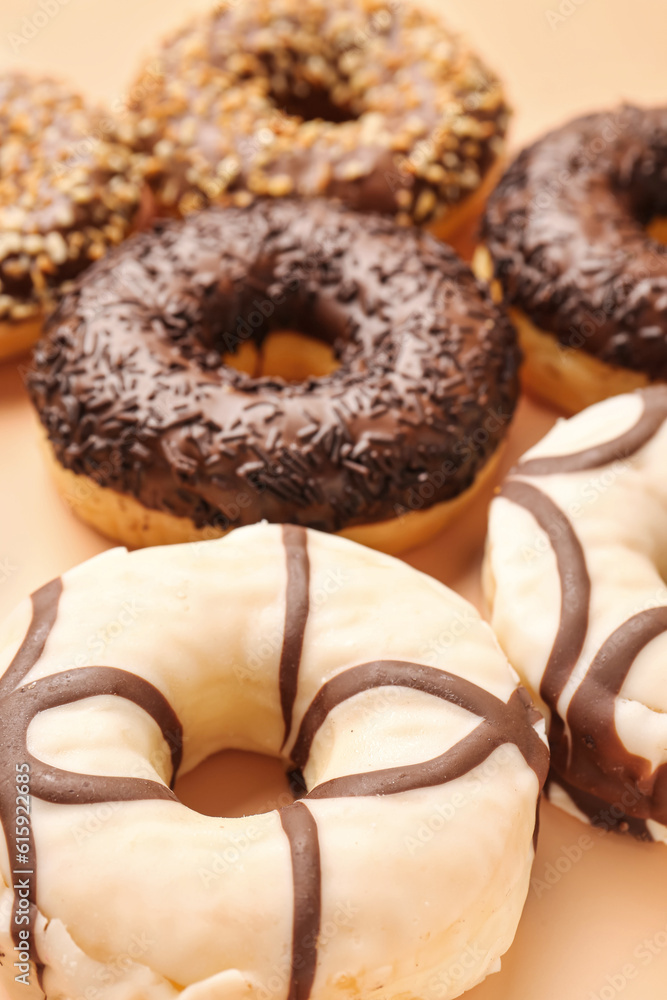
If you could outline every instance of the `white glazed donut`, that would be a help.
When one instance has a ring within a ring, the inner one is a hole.
[[[514,935],[529,883],[536,806],[548,761],[543,722],[515,678],[490,629],[461,597],[402,563],[340,538],[298,528],[262,524],[237,530],[221,540],[128,553],[116,548],[78,567],[22,603],[0,632],[2,732],[2,817],[10,853],[0,855],[4,888],[0,906],[0,950],[18,962],[4,961],[1,981],[12,997],[39,997],[38,972],[48,998],[116,1000],[302,1000],[339,997],[452,998],[496,969]],[[183,806],[170,791],[174,771],[183,772],[225,746],[258,751],[302,768],[308,795],[279,811],[234,820],[206,817]],[[14,803],[30,781],[31,826],[14,825]],[[25,954],[29,989],[13,979]],[[28,855],[30,875],[16,858]]]
[[[492,614],[492,624],[514,668],[547,715],[552,754],[548,796],[568,811],[601,827],[633,833],[637,837],[667,842],[667,685],[664,680],[667,645],[667,388],[658,387],[608,399],[559,424],[518,463],[491,507],[484,583]]]

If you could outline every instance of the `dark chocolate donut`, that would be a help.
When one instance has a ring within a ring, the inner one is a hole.
[[[667,247],[648,237],[645,227],[653,217],[667,214],[667,108],[644,109],[627,105],[615,111],[582,117],[549,134],[524,151],[515,159],[488,203],[482,234],[508,303],[522,310],[539,329],[552,333],[564,346],[582,349],[604,362],[642,373],[652,380],[667,380]]]
[[[417,490],[425,508],[466,491],[504,437],[518,399],[518,352],[513,328],[463,262],[447,247],[421,231],[403,229],[387,218],[354,212],[322,201],[265,200],[247,209],[212,209],[180,221],[159,222],[152,232],[137,235],[89,271],[56,311],[36,352],[29,389],[60,465],[139,501],[144,507],[188,518],[198,527],[229,528],[258,521],[291,522],[330,531],[388,519],[413,507]],[[293,384],[274,377],[253,378],[224,364],[220,356],[250,337],[259,344],[270,330],[289,327],[331,343],[341,366],[329,376]]]

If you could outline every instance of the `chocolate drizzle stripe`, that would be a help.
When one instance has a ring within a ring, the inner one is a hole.
[[[302,769],[306,765],[314,738],[332,710],[345,701],[364,691],[387,686],[399,686],[424,692],[459,706],[484,720],[473,732],[443,754],[422,763],[335,778],[312,789],[305,799],[346,796],[387,795],[448,782],[467,773],[480,764],[498,747],[506,743],[514,743],[537,775],[541,788],[546,778],[548,763],[547,749],[533,727],[536,715],[525,692],[517,689],[507,704],[470,681],[433,667],[402,661],[374,661],[348,669],[325,684],[315,697],[302,722],[291,756],[295,764]]]
[[[297,691],[305,630],[309,613],[309,586],[310,570],[307,543],[307,534],[305,528],[294,525],[282,525],[282,535],[286,556],[287,577],[286,592],[286,604],[284,634],[279,671],[280,698],[284,725],[284,734],[281,749],[285,746],[292,727],[293,709]]]
[[[514,471],[519,475],[536,476],[564,473],[574,473],[598,468],[616,461],[624,460],[635,454],[653,438],[667,418],[667,391],[662,387],[646,390],[641,393],[643,400],[643,412],[634,426],[618,437],[602,444],[568,455],[538,457],[520,463]]]
[[[38,590],[31,596],[32,614],[27,633],[20,647],[0,681],[0,693],[2,697],[4,717],[0,726],[0,823],[5,835],[10,873],[14,869],[19,853],[17,814],[17,764],[27,763],[27,747],[22,760],[9,753],[7,743],[11,728],[15,721],[12,711],[6,712],[6,701],[13,696],[14,688],[29,672],[41,656],[50,633],[56,620],[62,588],[62,580],[57,578]],[[34,835],[30,818],[27,826],[21,829],[27,839],[28,856],[32,862],[32,874],[28,878],[28,924],[19,925],[16,921],[19,916],[19,897],[14,890],[10,932],[14,944],[24,946],[19,936],[19,929],[28,930],[28,942],[34,950],[30,958],[34,963],[38,981],[41,988],[44,966],[37,952],[34,940],[34,932],[37,915],[36,895],[37,875]]]
[[[469,681],[432,667],[400,661],[378,661],[353,667],[334,678],[318,692],[302,722],[292,755],[299,762],[306,763],[314,736],[332,709],[357,693],[379,686],[398,685],[423,691],[461,706],[482,719],[474,731],[440,757],[424,763],[335,779],[313,789],[306,798],[389,794],[448,781],[470,771],[506,742],[515,744],[543,786],[547,768],[548,753],[533,726],[539,716],[522,688],[514,691],[507,704]],[[60,804],[158,799],[175,800],[173,792],[158,781],[80,774],[56,768],[33,757],[27,749],[27,735],[32,720],[42,712],[93,697],[109,695],[129,700],[144,710],[157,723],[170,750],[173,780],[180,764],[183,735],[179,720],[163,694],[145,679],[120,669],[98,666],[52,674],[3,694],[2,706],[5,717],[0,733],[0,818],[6,834],[10,859],[17,851],[17,837],[12,834],[17,762],[29,764],[31,793],[36,798]],[[314,982],[321,915],[321,867],[317,825],[304,800],[280,811],[281,822],[290,844],[294,886],[294,917],[289,1000],[308,1000]],[[290,732],[309,603],[309,569],[306,531],[296,526],[282,528],[287,562],[286,622],[281,663],[281,696],[287,736]],[[61,585],[57,581],[33,597],[33,617],[25,639],[8,670],[14,679],[25,676],[40,656],[55,620]],[[29,853],[35,869],[30,885],[30,933],[32,941],[37,915],[35,842],[29,828]],[[35,948],[33,954],[41,983],[42,966]]]
[[[573,734],[572,754],[567,776],[582,787],[595,788],[597,795],[609,803],[617,803],[639,818],[652,818],[667,826],[667,765],[662,765],[654,771],[649,761],[627,750],[617,731],[615,723],[615,702],[638,654],[653,640],[667,631],[667,607],[662,606],[638,613],[620,626],[606,641],[597,653],[570,704],[567,717]]]
[[[0,728],[0,821],[6,837],[10,871],[16,863],[20,872],[13,877],[22,880],[28,903],[28,923],[16,923],[21,913],[19,896],[15,891],[11,927],[14,944],[26,947],[19,937],[19,930],[28,930],[29,949],[41,987],[43,968],[34,939],[37,910],[38,861],[31,819],[19,829],[16,820],[17,775],[21,775],[21,784],[29,784],[29,795],[33,798],[60,804],[86,804],[98,802],[158,799],[177,800],[173,792],[159,782],[146,779],[81,774],[60,769],[33,756],[27,746],[28,730],[33,719],[43,711],[102,695],[112,695],[132,701],[154,719],[169,747],[173,783],[181,761],[182,747],[182,727],[170,704],[157,688],[141,677],[110,667],[89,667],[50,675],[21,687],[15,687],[39,660],[57,616],[63,581],[57,579],[32,595],[33,614],[25,639],[0,682],[2,697],[2,724]],[[19,861],[25,844],[30,866],[22,870]],[[18,772],[17,767],[26,765],[30,770]]]
[[[308,1000],[317,962],[317,940],[321,917],[320,861],[316,826],[307,809],[307,800],[345,796],[388,795],[444,783],[466,774],[482,763],[501,745],[514,743],[537,776],[540,788],[545,784],[548,768],[548,750],[533,726],[540,717],[524,689],[516,689],[507,704],[472,682],[433,667],[404,661],[374,661],[350,668],[325,683],[313,700],[303,719],[290,756],[297,767],[304,767],[307,763],[314,738],[332,710],[350,698],[365,691],[387,686],[399,686],[425,692],[459,706],[484,719],[472,732],[443,754],[426,762],[336,778],[315,787],[299,802],[281,811],[281,820],[290,839],[295,877],[295,916],[292,971],[288,1000]]]
[[[623,809],[615,808],[614,813],[610,811],[612,804],[593,794],[578,788],[559,775],[550,775],[545,789],[548,795],[552,786],[560,786],[581,813],[587,817],[592,825],[603,830],[621,833],[628,833],[637,839],[644,841],[654,841],[645,820],[627,814]]]
[[[549,737],[552,749],[552,765],[563,769],[566,763],[568,750],[565,737],[565,727],[557,709],[559,698],[577,663],[583,648],[588,628],[591,585],[583,549],[568,518],[546,494],[527,483],[511,480],[502,487],[501,495],[529,512],[549,538],[556,558],[561,592],[561,609],[557,633],[547,663],[540,687],[540,695],[550,710]]]
[[[641,612],[622,624],[601,646],[571,700],[566,715],[570,738],[566,740],[565,725],[557,709],[558,700],[580,656],[588,628],[591,584],[582,548],[568,519],[549,497],[527,483],[509,481],[501,494],[529,511],[550,538],[556,556],[562,595],[562,607],[558,631],[539,690],[551,713],[549,736],[552,752],[550,781],[560,786],[596,827],[627,832],[643,840],[653,839],[645,822],[649,817],[667,826],[667,764],[652,771],[650,761],[627,750],[615,726],[615,702],[638,654],[652,640],[667,630],[667,608],[661,607]],[[629,433],[622,437],[625,456],[631,454],[630,447],[640,448],[663,422],[665,394],[653,390],[646,394],[646,413]]]
[[[133,702],[146,712],[157,724],[170,750],[172,787],[181,761],[183,737],[181,724],[166,698],[151,683],[136,675],[110,667],[87,667],[48,676],[16,691],[3,700],[7,719],[3,726],[2,744],[5,754],[18,762],[26,761],[30,764],[31,795],[42,800],[60,804],[81,804],[138,799],[168,798],[177,801],[176,796],[161,783],[147,779],[80,774],[60,769],[37,759],[27,750],[27,735],[30,724],[37,715],[48,710],[94,697],[109,695]]]
[[[308,808],[301,801],[280,810],[280,819],[289,842],[292,864],[294,891],[294,908],[291,970],[288,1000],[308,1000],[314,980],[317,962],[318,939],[321,920],[321,867],[319,842],[316,822]]]
[[[15,688],[29,672],[42,654],[48,637],[56,619],[60,597],[62,592],[62,579],[56,578],[31,595],[32,609],[32,616],[28,631],[20,647],[6,671],[0,679],[0,694],[5,694]]]

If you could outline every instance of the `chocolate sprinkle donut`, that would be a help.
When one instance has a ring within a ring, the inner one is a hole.
[[[143,171],[162,207],[185,214],[212,202],[245,205],[258,196],[338,197],[352,208],[390,213],[406,224],[436,221],[477,190],[503,149],[509,111],[499,82],[466,45],[429,10],[394,0],[344,0],[333,5],[316,0],[253,0],[220,4],[210,13],[193,21],[165,43],[158,58],[163,80],[155,84],[155,58],[136,81],[133,114],[122,122],[121,136],[143,154]]]
[[[139,501],[142,505],[224,530],[264,519],[331,530],[393,518],[410,504],[411,491],[427,485],[428,505],[453,498],[466,490],[502,440],[517,402],[518,351],[512,326],[452,250],[419,230],[404,230],[388,219],[313,200],[308,206],[287,200],[265,200],[247,209],[218,209],[158,224],[153,232],[138,235],[93,268],[61,304],[35,354],[29,389],[60,464]],[[276,377],[253,378],[222,363],[222,354],[250,338],[259,344],[271,329],[289,327],[330,342],[341,366],[329,376],[289,384]]]
[[[552,132],[521,153],[510,167],[489,202],[483,224],[483,238],[493,260],[495,272],[508,302],[524,311],[538,328],[551,333],[565,346],[580,348],[604,362],[643,373],[651,380],[667,380],[667,248],[649,237],[644,228],[653,217],[667,214],[667,108],[644,109],[625,105],[616,111],[582,117]]]

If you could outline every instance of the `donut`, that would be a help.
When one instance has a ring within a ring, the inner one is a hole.
[[[56,80],[46,77],[33,78],[21,72],[0,73],[0,359],[27,349],[40,335],[43,314],[79,273],[126,237],[140,216],[143,184],[132,175],[132,151],[99,130],[99,116],[86,106],[80,96]]]
[[[452,250],[416,228],[403,229],[390,219],[314,199],[308,206],[288,199],[264,199],[246,209],[215,207],[136,235],[85,274],[54,315],[37,350],[28,385],[47,439],[47,456],[61,491],[75,512],[109,536],[133,546],[205,539],[263,519],[341,533],[376,547],[398,551],[424,541],[461,510],[491,476],[516,404],[518,353],[512,326]],[[286,326],[331,344],[338,368],[298,382],[236,370],[224,360]]]
[[[435,226],[439,237],[448,238],[481,209],[483,198],[498,177],[509,113],[500,83],[473,52],[429,10],[397,0],[344,0],[333,5],[317,0],[239,0],[219,4],[210,14],[196,18],[168,40],[140,74],[130,97],[131,112],[120,125],[121,138],[142,154],[145,174],[163,211],[185,214],[214,202],[244,207],[256,197],[337,197],[350,208],[392,214],[400,223]]]
[[[337,993],[449,999],[494,971],[513,938],[529,884],[537,799],[549,765],[543,720],[518,684],[489,627],[463,598],[405,564],[346,540],[292,526],[262,524],[202,544],[103,553],[42,588],[7,621],[0,636],[2,739],[1,815],[10,854],[28,858],[12,886],[3,873],[0,940],[5,955],[22,955],[34,993],[15,983],[12,963],[4,961],[0,977],[13,997],[65,997],[140,997],[144,1000],[242,1000],[250,996],[317,1000]],[[172,790],[174,777],[228,746],[278,757],[303,776],[304,795],[280,810],[234,819],[203,816],[182,805]],[[16,824],[17,790],[30,799],[29,821]]]
[[[552,757],[549,796],[557,805],[603,829],[628,832],[642,839],[667,842],[667,693],[663,668],[667,649],[667,590],[665,586],[665,513],[667,498],[664,470],[667,457],[667,387],[657,386],[610,398],[559,424],[519,462],[491,506],[484,585],[492,612],[491,623],[506,653],[540,708],[547,714]]]
[[[644,109],[626,105],[615,111],[581,117],[554,131],[520,153],[489,200],[482,224],[483,243],[476,260],[477,275],[494,281],[509,306],[526,358],[522,379],[529,390],[570,414],[608,397],[667,380],[667,248],[655,238],[665,227],[647,233],[647,224],[667,214],[667,108]]]

